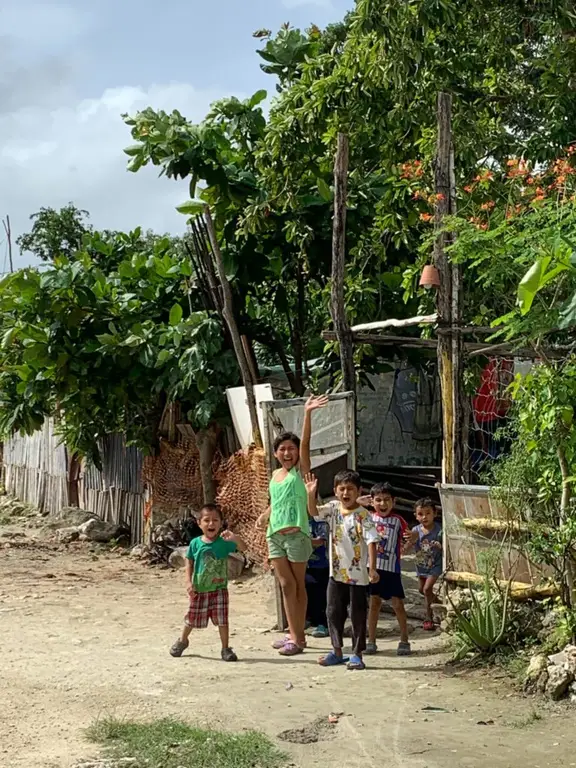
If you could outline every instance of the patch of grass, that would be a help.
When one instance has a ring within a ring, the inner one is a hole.
[[[497,665],[518,682],[521,682],[524,678],[529,661],[529,659],[524,652],[511,648],[503,648],[500,652],[496,654],[494,660]]]
[[[523,717],[505,724],[509,727],[519,729],[526,728],[543,719],[541,714],[535,710],[533,710]]]
[[[247,731],[237,734],[199,728],[171,719],[165,719],[148,723],[141,723],[110,718],[100,720],[88,729],[87,736],[93,742],[103,745],[112,758],[132,757],[136,759],[136,765],[148,768],[278,768],[285,765],[287,759],[264,734],[253,731]]]

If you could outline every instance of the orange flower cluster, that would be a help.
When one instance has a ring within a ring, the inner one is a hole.
[[[489,223],[484,221],[478,217],[471,217],[467,220],[473,224],[479,229],[483,230],[487,230],[489,225],[487,224]]]
[[[494,180],[494,175],[491,171],[487,169],[483,169],[474,179],[475,182],[486,182]]]
[[[569,160],[562,158],[557,160],[556,160],[553,166],[553,172],[556,177],[556,183],[560,185],[564,184],[568,176],[576,173],[576,169],[570,164]]]
[[[428,213],[421,213],[419,219],[420,217],[420,220],[425,222],[429,222],[434,218],[432,214]]]
[[[534,200],[535,200],[539,201],[544,199],[546,194],[544,189],[540,186],[538,186],[535,191],[535,193]]]
[[[529,175],[530,171],[528,166],[525,160],[515,158],[511,158],[507,161],[507,165],[509,169],[507,173],[507,177],[510,178],[524,177]]]
[[[421,161],[415,159],[415,161],[402,164],[401,168],[402,170],[401,178],[410,180],[415,179],[421,178],[424,173],[424,169]]]

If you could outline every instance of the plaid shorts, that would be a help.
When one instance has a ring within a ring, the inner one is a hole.
[[[185,624],[194,629],[202,629],[206,628],[210,619],[215,626],[228,626],[229,593],[227,589],[221,589],[209,592],[195,592],[191,599],[189,610],[185,618]]]

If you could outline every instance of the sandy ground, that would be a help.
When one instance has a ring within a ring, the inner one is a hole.
[[[303,729],[304,742],[313,722],[326,722],[330,713],[342,713],[337,725],[314,744],[285,744],[296,767],[461,768],[487,766],[494,768],[543,768],[553,760],[556,765],[576,766],[576,740],[573,709],[547,710],[537,702],[517,697],[505,680],[453,676],[445,671],[441,638],[426,636],[416,627],[412,637],[414,656],[400,659],[395,656],[396,639],[393,623],[384,618],[382,631],[390,633],[380,643],[382,653],[372,659],[365,674],[317,667],[316,658],[327,646],[326,641],[312,641],[305,656],[284,660],[271,650],[273,605],[269,579],[261,577],[231,587],[232,641],[242,661],[235,665],[220,662],[216,630],[197,633],[188,655],[176,661],[167,652],[177,633],[186,605],[181,573],[155,570],[116,554],[95,554],[82,547],[61,550],[39,542],[19,547],[0,548],[0,627],[2,642],[0,729],[0,767],[69,768],[79,760],[97,756],[97,748],[85,741],[82,731],[98,717],[110,715],[143,719],[171,715],[216,727],[261,729],[274,738],[284,729]],[[543,719],[532,721],[535,708]]]

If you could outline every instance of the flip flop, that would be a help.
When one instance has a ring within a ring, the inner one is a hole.
[[[347,670],[357,671],[361,671],[367,669],[361,657],[357,655],[352,655],[347,665]]]
[[[272,643],[272,647],[276,650],[281,650],[287,643],[292,643],[292,639],[289,635],[277,640]],[[306,641],[300,646],[303,649],[305,649],[307,644]]]
[[[342,656],[338,656],[332,651],[327,654],[319,658],[318,663],[319,665],[325,667],[337,666],[346,663],[347,657]]]
[[[290,641],[285,643],[283,647],[278,650],[280,655],[289,657],[297,655],[303,653],[304,648],[298,645],[290,640]]]
[[[329,634],[328,630],[325,626],[321,625],[318,625],[312,633],[313,638],[325,638],[329,636]]]

